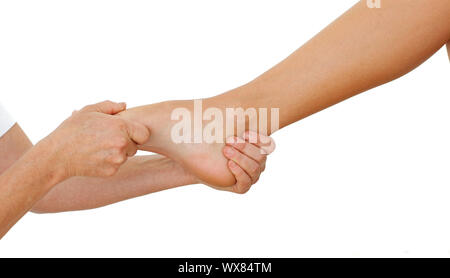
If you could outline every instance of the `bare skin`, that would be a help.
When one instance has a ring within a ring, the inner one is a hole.
[[[446,0],[384,0],[382,9],[368,9],[364,0],[360,2],[285,60],[250,83],[231,91],[204,101],[204,108],[215,107],[222,109],[229,107],[280,107],[280,127],[283,127],[357,94],[393,80],[405,74],[418,66],[450,40],[450,2]],[[117,140],[114,147],[121,146],[113,152],[103,152],[102,158],[92,156],[91,150],[87,144],[82,152],[88,157],[83,161],[89,161],[84,169],[80,163],[70,164],[67,171],[44,171],[52,166],[63,164],[47,151],[59,145],[60,140],[45,140],[26,154],[0,177],[0,237],[39,199],[54,186],[70,174],[101,175],[110,175],[116,172],[121,161],[134,151],[133,146],[126,146],[126,140]],[[222,157],[223,144],[197,144],[193,146],[173,145],[167,130],[172,126],[169,115],[173,107],[192,107],[192,101],[177,101],[164,103],[133,109],[122,114],[125,119],[134,119],[143,123],[158,136],[142,144],[143,149],[155,150],[171,157],[202,180],[216,186],[232,186],[237,181],[227,167],[227,160]],[[93,173],[93,165],[98,166],[99,172]],[[70,127],[60,139],[68,137]],[[71,153],[77,157],[79,153]],[[70,161],[71,156],[65,156]]]
[[[171,139],[171,129],[176,122],[170,119],[171,113],[175,108],[184,107],[190,110],[194,109],[192,101],[171,101],[130,109],[121,113],[120,116],[125,118],[130,121],[135,121],[147,126],[153,130],[152,135],[148,142],[144,145],[139,146],[140,149],[161,154],[170,158],[182,165],[190,172],[206,183],[218,188],[231,186],[236,183],[234,175],[228,169],[232,164],[227,166],[228,158],[239,164],[246,165],[247,171],[251,176],[261,171],[259,165],[255,164],[251,164],[241,158],[227,152],[234,150],[228,148],[224,148],[225,144],[217,143],[204,144],[192,143],[186,143],[176,144]],[[273,141],[268,142],[263,140],[259,140],[253,144],[245,145],[238,143],[229,143],[227,144],[241,151],[245,148],[247,152],[252,153],[251,157],[258,162],[263,162],[265,155],[257,148],[264,148],[268,154],[273,151],[274,147]],[[249,139],[248,133],[243,134],[227,133],[223,133],[223,143],[229,136],[247,136],[244,138]]]
[[[176,101],[162,103],[131,109],[122,113],[121,116],[131,121],[137,121],[149,127],[154,131],[153,135],[147,143],[140,149],[161,154],[170,158],[184,166],[191,172],[198,176],[202,180],[211,185],[227,187],[235,183],[235,179],[227,166],[227,161],[222,152],[225,144],[189,144],[185,143],[179,144],[174,143],[171,139],[171,130],[175,122],[170,119],[172,110],[181,106],[193,110],[192,102]]]
[[[114,176],[105,178],[81,177],[74,177],[58,184],[38,202],[33,206],[32,211],[38,213],[48,213],[92,209],[108,205],[129,199],[165,190],[187,185],[205,183],[172,159],[159,155],[132,157],[122,166]],[[248,192],[253,184],[257,182],[260,176],[265,169],[267,155],[262,155],[261,160],[257,161],[253,159],[255,151],[259,154],[259,148],[253,149],[254,145],[247,142],[234,147],[234,154],[228,160],[228,168],[235,178],[236,182],[228,187],[217,187],[205,184],[215,189],[241,194]],[[255,168],[259,170],[254,172],[249,171]]]
[[[450,2],[446,0],[384,0],[382,9],[369,9],[365,0],[357,4],[282,62],[249,83],[224,94],[203,100],[203,109],[214,107],[224,110],[229,107],[255,108],[262,107],[270,108],[275,107],[280,109],[280,120],[279,124],[281,128],[355,95],[400,77],[420,65],[450,40]],[[184,107],[192,111],[193,101],[172,101],[126,110],[121,116],[141,123],[148,127],[155,135],[141,148],[161,153],[175,160],[210,184],[218,186],[227,186],[235,182],[231,173],[227,170],[226,161],[222,155],[222,144],[174,144],[170,138],[170,130],[176,122],[170,120],[172,110],[179,107]]]
[[[114,176],[101,178],[89,177],[74,177],[66,180],[56,185],[41,199],[33,205],[32,212],[41,213],[51,213],[67,211],[92,209],[140,196],[185,185],[203,183],[197,177],[184,169],[181,165],[166,157],[158,155],[131,157],[121,167]],[[229,169],[234,175],[237,181],[233,186],[219,189],[237,193],[246,193],[257,180],[264,170],[267,156],[258,162],[252,158],[255,150],[251,148],[250,143],[239,144],[240,149],[235,148],[233,159],[238,162],[232,165],[229,159]],[[32,148],[32,143],[17,123],[5,135],[0,138],[0,174],[6,171]],[[257,166],[260,170],[252,175],[248,174],[249,168]]]
[[[141,144],[148,140],[149,132],[147,128],[141,125],[121,119],[113,115],[125,109],[125,104],[105,102],[100,104],[88,106],[65,121],[51,134],[21,156],[18,161],[4,171],[0,176],[0,238],[4,236],[11,227],[40,199],[57,184],[73,176],[85,176],[106,177],[115,174],[128,156],[133,156],[137,150],[137,143]],[[6,168],[6,164],[17,158],[17,153],[11,155],[0,164],[2,168]],[[13,147],[14,150],[19,152],[26,147]],[[21,143],[29,144],[23,138]]]

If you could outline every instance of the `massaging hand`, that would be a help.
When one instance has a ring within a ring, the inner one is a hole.
[[[243,139],[235,137],[228,138],[227,143],[223,151],[225,157],[229,159],[228,164],[229,169],[234,175],[237,181],[236,184],[230,187],[220,187],[210,186],[216,189],[229,191],[241,194],[248,192],[252,185],[258,181],[261,174],[265,169],[267,157],[270,154],[275,150],[275,142],[271,137],[255,133],[256,132],[246,132]]]
[[[127,106],[123,103],[117,103],[106,101],[98,104],[88,106],[79,111],[75,111],[72,116],[62,123],[46,140],[56,147],[55,165],[62,167],[65,176],[89,176],[104,177],[114,175],[122,164],[130,157],[135,155],[137,151],[137,144],[143,144],[149,139],[150,133],[148,129],[142,125],[113,115],[125,110]]]

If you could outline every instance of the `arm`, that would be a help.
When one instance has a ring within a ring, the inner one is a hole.
[[[0,138],[0,175],[13,165],[13,164],[29,150],[33,147],[32,143],[26,135],[18,124],[15,124],[9,131]]]
[[[64,181],[55,186],[42,198],[30,210],[37,213],[49,213],[96,208],[132,198],[185,185],[201,183],[195,176],[188,172],[176,162],[165,157],[157,155],[143,156],[130,158],[118,171],[113,177],[100,178],[84,177],[74,177]],[[232,187],[225,189],[232,192],[241,193],[248,191],[252,184],[256,183],[261,173],[265,169],[266,155],[260,155],[259,148],[247,143],[241,143],[234,146],[236,152],[231,154],[225,153],[228,158],[236,164],[230,162],[230,169],[235,175],[238,182]],[[31,148],[32,144],[19,125],[15,125],[11,130],[0,139],[0,174],[12,165]],[[252,175],[247,174],[249,168],[259,166],[259,171]]]
[[[164,157],[156,156],[144,156],[131,158],[118,170],[117,174],[112,177],[103,178],[81,177],[74,177],[60,183],[51,189],[44,197],[34,204],[32,211],[39,213],[59,212],[63,211],[87,209],[103,206],[131,198],[167,189],[190,184],[198,183],[198,180],[187,172],[180,166],[171,160]],[[3,173],[15,163],[28,151],[34,147],[19,125],[15,124],[0,140],[0,174]],[[14,176],[18,177],[18,173],[14,173]],[[51,168],[49,164],[46,168]],[[1,193],[4,188],[0,188]],[[14,187],[17,185],[9,185]]]
[[[51,151],[52,147],[46,142],[42,142],[29,151],[16,163],[4,172],[0,177],[0,238],[2,238],[7,232],[34,204],[38,200],[48,192],[53,186],[62,181],[65,177],[62,169],[55,167],[56,159],[56,153]]]
[[[128,122],[112,116],[125,109],[125,105],[106,102],[84,108],[82,111],[75,113],[51,134],[33,147],[21,130],[17,125],[0,138],[0,150],[2,157],[0,164],[1,173],[0,178],[0,238],[4,236],[11,227],[40,199],[57,184],[71,177],[78,176],[89,176],[104,177],[114,175],[127,157],[136,154],[137,144],[148,141],[149,133],[145,127],[135,123]],[[19,157],[18,161],[14,162]]]
[[[202,183],[196,176],[186,170],[178,163],[166,157],[157,155],[134,157],[128,160],[113,177],[103,178],[75,177],[61,183],[55,187],[33,207],[32,211],[38,213],[49,213],[97,208],[125,200],[181,186]],[[270,149],[265,148],[265,153],[261,153],[262,145],[250,144],[247,137],[245,142],[241,141],[235,144],[229,144],[228,148],[224,150],[224,154],[229,160],[229,167],[237,181],[235,185],[225,188],[210,186],[215,189],[238,193],[245,193],[257,182],[261,174],[265,169],[267,155],[274,151],[274,143]],[[273,142],[272,138],[261,135],[266,141]],[[253,173],[249,169],[259,169]]]
[[[198,183],[197,179],[186,171],[178,164],[171,160],[165,157],[157,155],[145,156],[133,157],[126,162],[113,177],[103,178],[78,177],[72,178],[59,184],[55,187],[41,200],[33,207],[33,212],[42,213],[48,213],[90,209],[108,205],[114,203],[136,197],[164,190],[186,185]]]

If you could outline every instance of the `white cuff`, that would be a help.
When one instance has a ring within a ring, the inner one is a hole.
[[[16,123],[12,117],[10,115],[4,108],[0,103],[0,137],[1,137],[6,133],[7,133],[12,126]]]

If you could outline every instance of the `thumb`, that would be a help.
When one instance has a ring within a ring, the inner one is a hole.
[[[126,105],[124,102],[118,103],[110,101],[106,101],[87,106],[80,111],[89,112],[97,112],[112,115],[114,115],[125,110],[126,109]]]
[[[136,122],[125,120],[128,134],[130,139],[136,143],[136,144],[141,145],[145,144],[149,139],[150,137],[150,130],[145,126]]]

